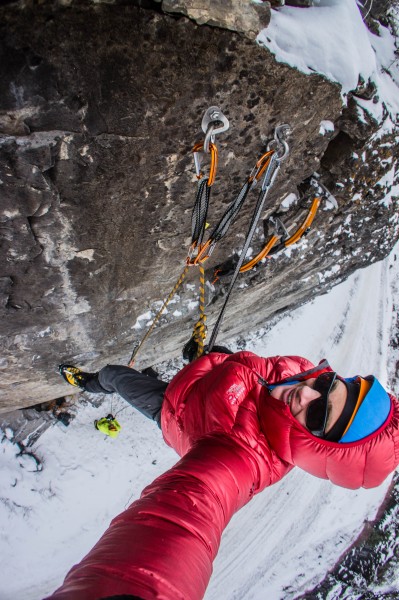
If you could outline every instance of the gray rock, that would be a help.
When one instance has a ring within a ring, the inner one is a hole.
[[[330,570],[322,581],[313,589],[296,597],[296,600],[314,600],[328,597],[332,599],[344,598],[362,598],[369,600],[376,598],[397,599],[398,593],[391,584],[396,580],[398,571],[398,547],[399,519],[398,511],[399,487],[398,474],[395,473],[385,498],[374,520],[364,522],[364,526],[357,539],[340,558],[336,565]]]
[[[162,0],[162,9],[166,12],[183,14],[194,20],[199,25],[205,24],[242,33],[247,37],[251,39],[255,39],[259,32],[266,27],[267,27],[270,21],[270,3],[256,4],[246,0]]]
[[[370,13],[374,18],[379,19],[388,14],[390,8],[398,4],[395,0],[373,0],[373,2],[368,1]]]

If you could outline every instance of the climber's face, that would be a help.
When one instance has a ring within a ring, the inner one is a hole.
[[[337,421],[342,412],[346,402],[347,392],[345,384],[337,378],[336,373],[325,373],[317,378],[307,379],[306,381],[294,383],[291,385],[278,385],[271,390],[271,396],[280,400],[289,406],[292,414],[300,423],[315,435],[322,437],[330,431]]]

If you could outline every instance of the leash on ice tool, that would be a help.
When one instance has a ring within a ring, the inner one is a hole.
[[[311,225],[315,217],[321,202],[321,197],[315,197],[312,202],[311,206],[304,220],[291,236],[281,220],[277,217],[270,216],[268,220],[274,227],[275,231],[268,241],[259,253],[240,268],[241,273],[249,271],[264,258],[269,257],[279,252],[283,249],[295,243],[308,233]]]
[[[281,162],[285,160],[289,153],[289,147],[286,138],[291,131],[289,125],[285,124],[276,127],[274,139],[267,147],[268,153],[267,159],[261,169],[262,173],[264,172],[261,188],[249,228],[242,250],[228,289],[226,295],[223,305],[213,329],[207,349],[207,353],[211,352],[216,340],[224,315],[229,300],[252,239],[264,206],[268,194],[276,178],[280,168]],[[257,179],[255,178],[250,186],[256,185]]]
[[[323,199],[333,205],[334,210],[338,208],[336,200],[329,191],[318,179],[319,175],[315,173],[309,182],[310,186],[314,188],[314,192],[311,196],[312,200],[311,204],[305,215],[302,215],[302,220],[293,233],[289,234],[289,230],[296,226],[296,222],[293,226],[286,226],[279,217],[272,215],[268,218],[268,222],[273,226],[274,231],[260,252],[252,259],[241,266],[240,273],[247,272],[253,269],[262,260],[275,254],[299,241],[302,237],[307,235],[315,218]],[[213,284],[222,277],[231,274],[233,268],[225,269],[221,266],[215,268]]]
[[[190,266],[198,265],[200,272],[200,318],[195,328],[200,345],[206,335],[205,328],[206,317],[204,312],[205,296],[205,277],[202,260],[198,255],[201,251],[203,238],[207,225],[206,221],[211,193],[211,189],[216,177],[218,161],[218,151],[215,141],[215,136],[228,130],[229,122],[219,107],[211,106],[204,114],[201,125],[202,129],[205,134],[204,142],[196,143],[193,149],[196,174],[198,181],[198,187],[192,215],[192,238],[186,261],[186,265],[173,288],[163,303],[143,338],[134,346],[132,354],[128,363],[129,367],[133,368],[139,351],[149,337],[167,306],[187,276]],[[208,177],[205,177],[201,167],[204,156],[209,155],[210,161]]]

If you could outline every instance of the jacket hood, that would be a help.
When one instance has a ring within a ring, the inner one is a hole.
[[[328,479],[334,484],[351,489],[362,487],[369,488],[379,486],[399,463],[399,403],[391,394],[387,396],[389,405],[385,406],[387,417],[378,429],[360,439],[353,441],[343,439],[339,442],[331,442],[315,437],[292,416],[289,406],[271,396],[265,386],[265,399],[261,412],[262,428],[269,443],[279,456],[288,463],[299,467],[317,477]],[[332,369],[324,360],[320,365],[310,370],[277,380],[267,382],[271,384],[285,383],[296,380],[305,380]],[[368,402],[366,408],[370,412],[372,403]],[[374,378],[376,388],[380,385]]]

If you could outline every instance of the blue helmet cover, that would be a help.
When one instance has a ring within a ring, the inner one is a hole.
[[[389,414],[391,406],[391,401],[386,391],[375,377],[373,377],[371,387],[362,402],[356,414],[352,423],[346,433],[339,441],[339,443],[347,443],[357,441],[366,437],[378,429],[386,420]],[[356,377],[344,379],[349,382],[355,381]]]

